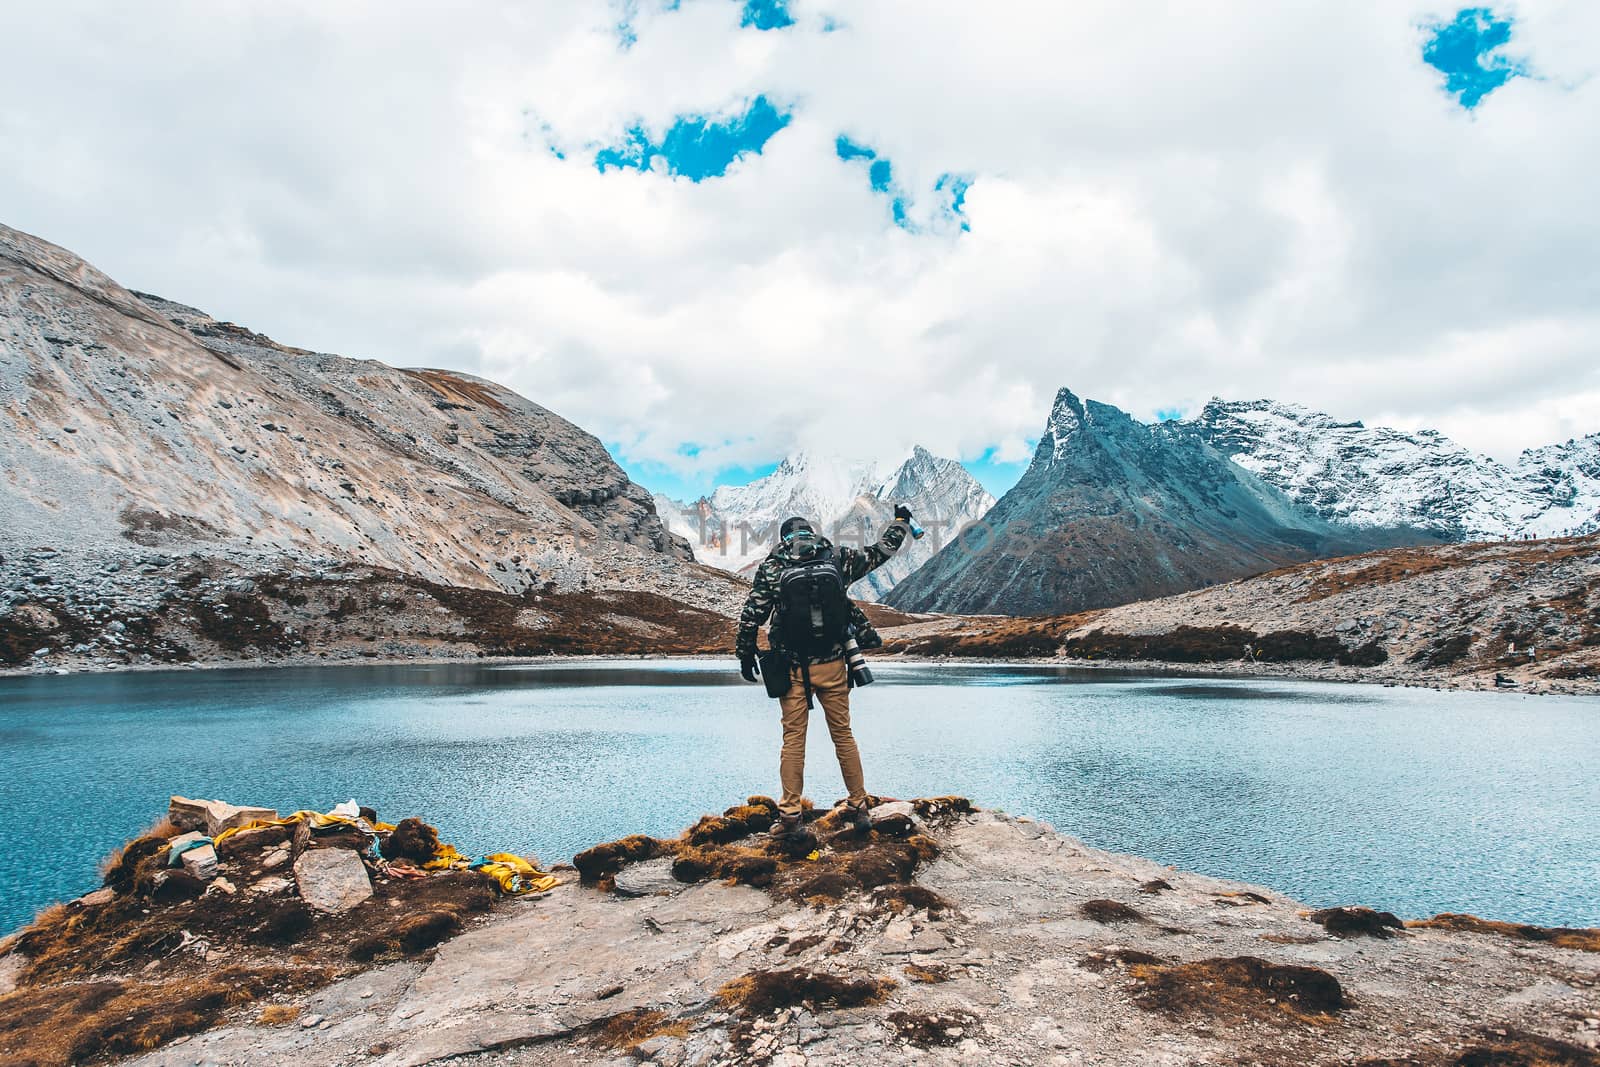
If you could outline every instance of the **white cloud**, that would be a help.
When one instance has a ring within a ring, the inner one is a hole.
[[[614,7],[600,2],[486,3],[455,11],[405,3],[111,5],[65,1],[2,11],[0,219],[70,247],[128,284],[182,300],[297,344],[408,364],[450,365],[500,379],[623,447],[628,457],[690,467],[766,460],[798,444],[883,454],[915,441],[952,454],[1024,456],[1058,385],[1141,412],[1199,406],[1209,395],[1281,397],[1352,417],[1434,426],[1497,455],[1600,428],[1599,217],[1589,187],[1600,164],[1599,8],[1553,0],[1516,2],[1516,48],[1542,77],[1514,79],[1466,114],[1421,61],[1419,20],[1454,9],[1384,2],[1203,5],[1159,10],[1106,2],[993,6],[902,0],[793,3],[800,25],[778,33],[741,30],[732,0],[685,0],[677,13],[642,4],[632,49],[617,47]],[[701,183],[590,166],[593,150],[637,122],[658,133],[681,113],[725,114],[759,93],[794,109],[793,123],[723,177]],[[940,174],[970,174],[969,233],[907,233],[891,225],[888,202],[832,150],[840,132],[877,149],[926,220]],[[825,14],[847,28],[816,32]]]

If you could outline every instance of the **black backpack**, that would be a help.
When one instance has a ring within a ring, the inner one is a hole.
[[[842,573],[830,547],[810,559],[789,564],[781,573],[774,630],[779,643],[787,652],[806,657],[826,654],[844,641],[850,624],[850,606]]]

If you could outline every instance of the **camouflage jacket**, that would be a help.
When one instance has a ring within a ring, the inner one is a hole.
[[[756,653],[758,631],[774,611],[779,590],[779,576],[795,560],[788,554],[788,546],[779,544],[757,568],[752,589],[741,612],[735,648],[739,656]],[[900,549],[910,531],[905,523],[896,520],[887,527],[877,543],[861,549],[844,547],[833,550],[847,587],[884,563]],[[822,654],[809,657],[812,664],[831,662],[844,657],[843,645],[837,645]],[[823,547],[832,547],[825,538],[818,538]],[[853,613],[860,612],[852,603]]]

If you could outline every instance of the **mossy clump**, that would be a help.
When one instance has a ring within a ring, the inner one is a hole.
[[[955,1045],[971,1034],[978,1024],[978,1018],[970,1012],[951,1010],[938,1012],[917,1012],[897,1011],[887,1014],[885,1021],[897,1037],[917,1048],[947,1047]]]
[[[752,972],[726,983],[718,990],[718,998],[728,1007],[749,1016],[772,1014],[786,1008],[804,1004],[816,1008],[852,1008],[880,1002],[893,990],[895,983],[887,978],[855,978],[801,968],[784,970]]]
[[[1335,976],[1315,967],[1275,964],[1254,956],[1210,958],[1179,964],[1134,964],[1128,970],[1140,985],[1133,998],[1143,1009],[1170,1014],[1200,1014],[1223,1019],[1256,1018],[1269,1020],[1331,1015],[1348,1006],[1342,987]]]
[[[1341,938],[1368,937],[1380,939],[1391,939],[1404,929],[1404,923],[1392,913],[1376,911],[1365,907],[1334,907],[1312,912],[1308,917],[1311,921],[1324,927],[1331,935]]]
[[[673,844],[645,835],[631,835],[616,841],[598,845],[574,856],[573,864],[585,884],[593,884],[604,878],[612,876],[628,863],[654,859],[673,851]]]
[[[717,847],[700,847],[689,845],[679,845],[671,872],[678,881],[693,883],[713,878],[724,879],[739,884],[762,888],[770,886],[779,866],[779,859],[758,848],[729,846]]]
[[[831,904],[861,892],[884,886],[908,884],[916,867],[937,855],[937,845],[929,838],[919,835],[903,840],[869,837],[861,840],[848,833],[840,833],[827,843],[829,851],[816,862],[801,861],[784,869],[774,883],[774,892],[788,899],[815,904]]]
[[[1600,953],[1600,929],[1590,928],[1541,927],[1532,925],[1485,920],[1469,914],[1443,913],[1430,919],[1407,922],[1405,927],[1413,929],[1437,929],[1494,935],[1525,941],[1547,943],[1557,947]]]
[[[917,815],[926,820],[940,819],[972,813],[977,810],[970,800],[964,796],[949,795],[937,797],[916,799],[911,803]]]
[[[285,901],[261,922],[247,930],[245,938],[250,943],[269,946],[282,946],[292,944],[300,940],[313,928],[315,921],[314,912],[298,901]]]
[[[1567,1042],[1515,1029],[1502,1029],[1486,1034],[1483,1042],[1466,1049],[1449,1061],[1449,1067],[1600,1067],[1600,1055],[1593,1050]]]
[[[431,861],[438,852],[440,841],[436,828],[417,818],[409,817],[400,821],[392,832],[382,840],[379,847],[381,855],[388,861],[406,860],[419,864]]]
[[[453,909],[440,908],[409,916],[398,923],[381,932],[364,937],[354,942],[349,949],[349,959],[365,964],[381,958],[391,958],[401,955],[414,955],[432,948],[460,931],[463,925],[461,912]]]
[[[873,900],[880,907],[893,914],[915,910],[926,910],[933,919],[941,918],[945,912],[953,909],[951,903],[936,892],[918,884],[908,882],[880,886],[873,890]]]
[[[1083,902],[1079,907],[1079,912],[1086,918],[1102,924],[1111,924],[1144,921],[1145,916],[1135,908],[1122,902],[1106,899],[1093,899]]]
[[[720,816],[704,816],[682,836],[691,845],[725,844],[750,835],[767,831],[778,817],[777,803],[764,796],[752,796],[745,804],[731,807]]]

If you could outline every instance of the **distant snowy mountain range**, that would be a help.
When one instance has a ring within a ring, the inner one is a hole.
[[[1214,399],[1194,418],[1157,427],[1169,434],[1194,434],[1280,491],[1300,507],[1326,520],[1359,528],[1415,527],[1454,541],[1588,533],[1600,528],[1600,433],[1523,452],[1510,467],[1474,452],[1429,429],[1412,433],[1385,427],[1366,427],[1361,421],[1343,422],[1301,406],[1267,400],[1229,402]]]
[[[910,507],[928,537],[908,543],[893,560],[858,583],[851,593],[862,600],[876,600],[930,557],[958,531],[987,512],[995,500],[957,460],[937,457],[918,445],[907,459],[893,464],[864,463],[804,452],[784,459],[773,473],[746,485],[719,487],[711,496],[687,503],[656,494],[655,507],[670,531],[688,539],[698,561],[747,575],[775,544],[778,526],[789,516],[800,515],[822,524],[823,532],[838,544],[859,546],[875,540],[899,503]]]
[[[890,600],[898,607],[966,612],[1072,610],[1172,592],[1309,558],[1393,544],[1556,536],[1600,531],[1600,434],[1526,451],[1512,465],[1475,453],[1433,430],[1411,432],[1344,421],[1289,402],[1212,400],[1194,417],[1144,426],[1107,404],[1084,403],[1064,390],[1045,428],[1033,468],[990,516],[995,501],[956,460],[938,458],[920,446],[902,463],[885,466],[802,453],[784,460],[772,475],[686,503],[656,495],[656,507],[670,532],[688,539],[699,561],[747,575],[774,544],[777,524],[794,514],[820,519],[837,542],[857,543],[874,538],[896,503],[907,503],[932,533],[852,590],[861,599],[881,600],[963,528],[987,515],[998,536],[980,560],[955,549]]]
[[[1210,403],[1192,419],[1144,425],[1113,406],[1082,400],[1066,389],[1059,393],[1030,468],[985,518],[983,538],[944,549],[886,598],[888,605],[914,611],[1030,614],[1080,611],[1179,592],[1305,560],[1393,545],[1587,533],[1600,528],[1600,434],[1526,452],[1511,467],[1477,454],[1432,431],[1410,433],[1335,419],[1302,407],[1268,401]]]

